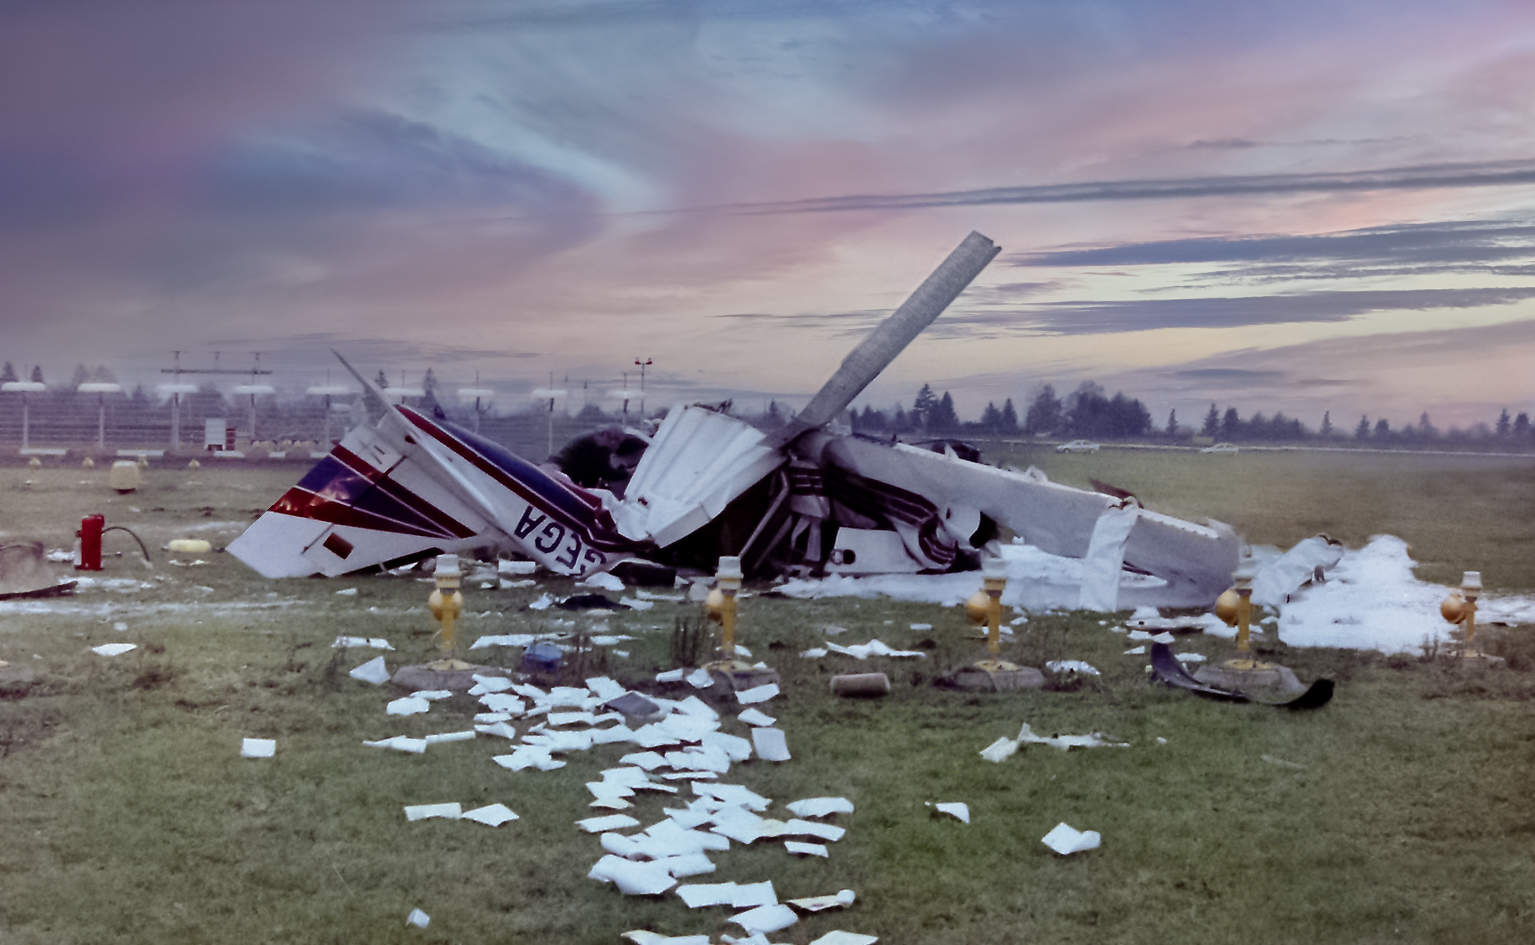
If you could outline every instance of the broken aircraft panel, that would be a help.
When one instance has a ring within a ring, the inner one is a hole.
[[[780,430],[766,434],[719,409],[693,404],[672,409],[634,466],[634,437],[608,436],[626,451],[598,477],[613,488],[583,488],[558,469],[534,464],[443,418],[388,404],[370,382],[352,370],[381,419],[360,425],[228,548],[266,577],[333,575],[412,561],[443,552],[485,549],[527,556],[557,574],[587,575],[633,557],[710,570],[720,555],[740,555],[748,572],[759,576],[789,572],[857,574],[953,570],[977,567],[982,552],[1003,527],[1049,553],[1086,560],[1082,605],[1103,609],[1136,604],[1204,606],[1230,585],[1240,543],[1225,526],[1194,524],[1143,509],[1128,500],[1053,483],[1037,470],[1019,472],[982,465],[941,442],[930,449],[828,431],[827,426],[979,273],[999,251],[991,241],[973,232],[903,305],[858,345],[802,412]],[[1119,591],[1120,568],[1155,576],[1162,586]],[[634,468],[626,482],[609,478]]]

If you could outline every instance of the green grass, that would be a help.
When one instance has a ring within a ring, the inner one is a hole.
[[[806,795],[847,795],[858,806],[827,860],[791,858],[769,841],[717,855],[714,881],[772,879],[782,897],[856,890],[860,901],[848,911],[808,917],[772,939],[803,944],[835,927],[877,934],[886,942],[1524,942],[1535,933],[1535,806],[1527,790],[1535,776],[1535,648],[1523,627],[1487,634],[1511,665],[1491,673],[1438,660],[1321,649],[1270,652],[1306,680],[1325,674],[1339,681],[1335,702],[1312,714],[1206,702],[1147,684],[1141,664],[1095,614],[1036,615],[1004,655],[1031,666],[1062,655],[1091,661],[1104,675],[1075,690],[968,695],[931,686],[933,677],[980,655],[957,611],[922,604],[752,598],[742,604],[744,641],[782,673],[784,694],[765,707],[787,733],[793,762],[736,766],[730,777],[783,804]],[[629,749],[601,746],[554,772],[509,773],[489,761],[506,743],[486,738],[434,747],[421,757],[363,747],[362,739],[465,728],[474,707],[461,697],[412,719],[384,716],[388,692],[345,677],[373,652],[329,650],[337,633],[389,637],[391,666],[432,655],[426,584],[402,577],[266,582],[221,553],[201,567],[170,567],[158,550],[152,573],[127,556],[110,559],[104,577],[146,579],[148,590],[82,592],[62,609],[0,612],[0,659],[34,667],[36,679],[0,687],[0,937],[6,943],[220,942],[615,942],[625,929],[727,932],[726,910],[687,910],[675,897],[640,901],[583,877],[602,851],[571,824],[592,813],[583,784]],[[184,471],[151,469],[145,489],[129,497],[79,485],[79,470],[43,470],[34,490],[16,488],[26,470],[0,470],[0,517],[9,538],[32,534],[63,546],[83,513],[100,510],[157,546],[200,525],[219,544],[297,477],[294,469],[206,469],[192,488]],[[1152,458],[1110,452],[1097,457],[1038,457],[1063,482],[1093,476],[1130,487],[1161,508],[1226,518],[1253,502],[1252,540],[1285,543],[1282,506],[1333,475],[1264,467],[1261,456]],[[1345,536],[1371,533],[1436,486],[1472,521],[1499,521],[1498,503],[1528,487],[1528,472],[1505,464],[1508,486],[1474,460],[1455,466],[1412,465],[1375,505],[1364,501],[1368,471],[1349,472],[1357,500],[1318,499],[1318,514]],[[654,610],[599,619],[639,638],[604,669],[637,686],[666,664],[673,622],[693,609],[661,603]],[[524,609],[536,592],[569,590],[553,579],[537,590],[467,591],[462,639],[548,627],[557,617]],[[977,752],[1026,721],[1040,732],[1109,731],[1133,746],[1066,753],[1036,745],[995,766]],[[829,623],[848,629],[833,640],[933,647],[923,662],[798,658]],[[508,803],[522,818],[498,829],[440,821],[405,822],[403,805],[444,801]],[[839,700],[827,694],[833,672],[887,670],[896,690],[882,701]],[[1103,833],[1100,850],[1059,859],[1038,841],[1058,821]],[[1430,541],[1454,523],[1406,518],[1418,554],[1440,556]],[[277,738],[272,761],[239,759],[241,737]],[[927,801],[966,801],[972,824],[930,816]],[[120,639],[141,648],[107,660],[86,647]],[[1179,646],[1220,657],[1228,644],[1196,635]],[[646,797],[635,816],[648,823],[671,801]],[[404,927],[413,906],[433,915],[427,931]],[[1232,463],[1224,475],[1192,481],[1212,461]],[[1531,573],[1527,545],[1510,569]],[[135,547],[113,532],[109,551]]]

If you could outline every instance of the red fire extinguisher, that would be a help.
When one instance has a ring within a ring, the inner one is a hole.
[[[76,570],[97,571],[102,570],[102,535],[104,528],[104,514],[91,514],[82,519],[80,528],[76,534]]]

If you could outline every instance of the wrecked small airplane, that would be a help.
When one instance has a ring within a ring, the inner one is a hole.
[[[716,407],[694,404],[672,408],[642,453],[628,436],[615,446],[612,488],[583,487],[557,468],[530,463],[484,437],[406,406],[393,406],[351,366],[378,421],[360,424],[227,549],[271,579],[397,567],[444,552],[521,554],[557,574],[584,576],[633,559],[711,572],[720,555],[739,555],[747,575],[919,573],[971,569],[1004,529],[1050,554],[1086,559],[1082,606],[1110,610],[1128,605],[1207,606],[1231,584],[1241,542],[1225,525],[1191,523],[1144,509],[1134,497],[1091,492],[1051,482],[1039,470],[1004,470],[964,458],[949,444],[937,451],[828,429],[875,377],[958,296],[1001,249],[973,232],[915,292],[852,351],[810,403],[783,428],[767,434]],[[1120,590],[1121,569],[1151,577]]]

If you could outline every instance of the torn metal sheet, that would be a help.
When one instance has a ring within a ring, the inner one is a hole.
[[[1331,700],[1334,690],[1334,681],[1323,678],[1315,680],[1303,693],[1290,700],[1273,701],[1256,698],[1248,692],[1211,686],[1197,680],[1185,670],[1181,662],[1167,645],[1159,642],[1152,644],[1150,663],[1152,677],[1159,682],[1216,700],[1235,702],[1257,702],[1295,710],[1308,710],[1322,707]]]

